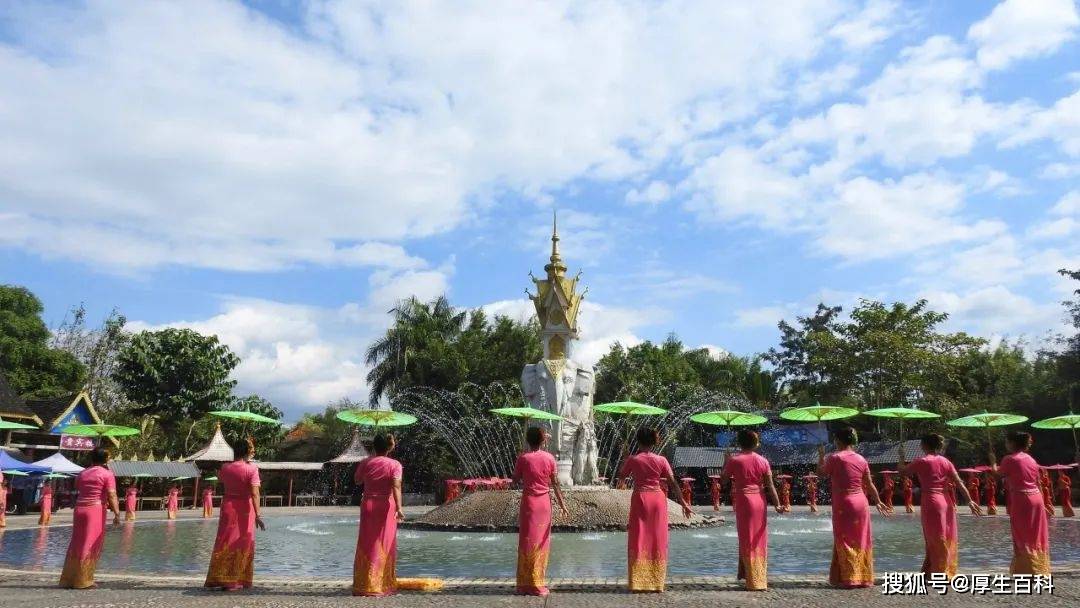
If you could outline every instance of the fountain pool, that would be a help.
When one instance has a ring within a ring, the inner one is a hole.
[[[258,532],[255,564],[257,575],[338,578],[350,576],[357,531],[356,518],[340,515],[268,516],[266,532]],[[217,527],[216,519],[140,522],[109,530],[99,571],[143,574],[204,575]],[[516,534],[399,530],[399,576],[511,578],[515,575]],[[822,574],[828,571],[831,546],[830,517],[826,514],[812,516],[805,514],[778,516],[771,513],[769,571],[774,574]],[[549,574],[552,578],[622,577],[625,573],[625,532],[554,533]],[[706,529],[676,530],[671,532],[669,573],[673,575],[735,575],[737,542],[733,525]],[[976,519],[964,516],[960,522],[961,570],[992,572],[1006,571],[1011,551],[1008,519],[1001,517]],[[10,530],[0,533],[0,566],[60,570],[71,530],[65,526],[40,529]],[[889,519],[874,516],[875,560],[878,571],[918,569],[922,561],[922,543],[918,515],[898,515]],[[1080,563],[1080,522],[1055,518],[1051,523],[1051,554],[1055,563]]]

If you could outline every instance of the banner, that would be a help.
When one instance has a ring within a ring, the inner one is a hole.
[[[62,435],[60,443],[60,449],[64,450],[83,451],[87,451],[92,450],[96,447],[94,438],[82,436]]]

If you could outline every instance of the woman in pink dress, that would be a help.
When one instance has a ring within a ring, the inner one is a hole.
[[[232,591],[251,587],[253,582],[253,564],[255,549],[255,528],[266,530],[259,513],[261,481],[257,467],[249,462],[253,446],[249,441],[243,440],[232,445],[235,460],[222,466],[217,476],[224,486],[221,502],[217,535],[204,586]]]
[[[824,447],[819,447],[818,474],[830,478],[832,498],[832,520],[834,543],[830,575],[830,584],[844,588],[868,587],[874,585],[873,544],[869,506],[866,492],[870,493],[870,499],[884,516],[891,515],[891,511],[880,499],[866,460],[853,449],[857,442],[857,434],[852,427],[844,427],[837,432],[834,439],[837,450],[826,457]]]
[[[179,489],[176,484],[172,484],[168,492],[166,504],[167,516],[168,519],[176,519],[179,506]]]
[[[213,514],[213,488],[210,484],[206,486],[203,491],[202,498],[203,511],[202,518],[210,518]]]
[[[784,507],[778,496],[768,460],[755,452],[759,444],[759,437],[756,432],[744,429],[737,433],[737,442],[742,451],[727,458],[724,465],[722,478],[731,478],[739,550],[738,579],[744,579],[746,590],[767,590],[767,557],[768,551],[767,506],[762,494],[763,489],[767,491],[777,513],[784,513]]]
[[[530,450],[517,458],[513,476],[514,482],[522,485],[522,495],[519,511],[519,536],[517,560],[516,589],[518,594],[545,596],[550,592],[545,585],[550,546],[551,520],[551,489],[564,517],[568,517],[557,475],[557,464],[553,455],[543,448],[549,438],[542,428],[530,427],[526,432],[526,442]]]
[[[2,472],[0,472],[0,528],[6,527],[7,492],[7,486]]]
[[[919,479],[921,490],[920,512],[925,546],[925,555],[922,569],[923,573],[944,573],[950,579],[956,575],[958,564],[958,528],[955,502],[945,494],[949,491],[949,480],[969,502],[970,511],[977,516],[983,515],[980,506],[971,496],[968,488],[961,480],[952,462],[942,455],[945,445],[944,436],[937,434],[929,434],[921,437],[921,446],[925,455],[915,459],[909,464],[904,463],[903,443],[899,446],[899,475],[916,475]]]
[[[1014,552],[1010,568],[1010,574],[1029,574],[1050,575],[1048,518],[1042,491],[1040,487],[1040,467],[1028,452],[1032,442],[1030,434],[1023,432],[1012,432],[1007,437],[1006,446],[1010,453],[997,463],[993,453],[990,454],[991,471],[1004,478],[1008,494],[1006,501],[1012,536]]]
[[[59,583],[60,587],[78,589],[94,587],[94,575],[105,537],[105,521],[106,505],[114,513],[114,525],[120,525],[120,513],[114,474],[106,467],[109,457],[108,451],[98,448],[90,453],[91,466],[81,472],[75,482],[78,495],[74,511],[71,537]]]
[[[51,520],[53,497],[53,489],[50,482],[46,481],[42,488],[42,492],[39,501],[40,510],[39,521],[39,526],[48,526]]]
[[[653,452],[659,441],[659,435],[655,429],[643,427],[636,433],[637,453],[627,459],[620,472],[620,478],[633,477],[633,488],[628,526],[628,567],[629,589],[633,592],[662,592],[665,587],[668,546],[668,513],[667,498],[661,484],[665,484],[670,488],[671,494],[679,499],[685,517],[689,518],[692,513],[691,507],[683,499],[669,463],[664,457]]]
[[[363,494],[358,539],[354,562],[353,585],[352,591],[354,596],[382,596],[396,593],[397,588],[396,567],[396,538],[397,522],[405,520],[402,508],[402,464],[388,456],[395,447],[394,436],[389,434],[378,434],[373,441],[374,456],[359,463],[355,475],[355,482],[363,487]]]
[[[138,491],[133,480],[126,490],[125,501],[125,521],[134,521],[137,504]]]

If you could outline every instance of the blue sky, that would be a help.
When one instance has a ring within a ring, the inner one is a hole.
[[[523,291],[546,260],[552,210],[558,210],[564,256],[590,288],[577,357],[592,362],[615,340],[630,344],[676,332],[689,346],[707,345],[744,355],[775,345],[777,320],[810,312],[818,301],[849,307],[861,297],[909,301],[922,296],[951,315],[950,328],[1038,344],[1063,326],[1061,302],[1072,288],[1054,271],[1080,267],[1080,16],[1073,0],[908,3],[810,0],[787,3],[700,2],[390,3],[365,2],[7,3],[0,11],[0,146],[0,278],[29,287],[43,299],[50,325],[81,300],[96,318],[117,306],[137,328],[182,325],[217,334],[241,355],[240,391],[264,393],[293,415],[344,396],[365,397],[363,348],[387,323],[385,312],[400,297],[448,294],[455,304],[518,316],[529,313]]]

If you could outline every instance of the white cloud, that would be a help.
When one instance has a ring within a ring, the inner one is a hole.
[[[1045,166],[1039,175],[1043,179],[1070,179],[1080,177],[1080,162],[1074,163],[1053,162]]]
[[[717,221],[749,219],[768,227],[778,229],[787,229],[806,212],[800,203],[804,201],[805,192],[798,180],[764,159],[755,151],[742,146],[732,146],[699,163],[680,185],[680,190],[692,193],[686,204],[687,209],[706,219]]]
[[[1050,328],[1058,328],[1061,323],[1061,309],[1057,303],[1040,304],[1001,285],[991,285],[966,292],[942,291],[925,292],[919,296],[928,300],[933,309],[950,313],[949,324],[954,329],[960,329],[986,337],[1005,335],[1014,338],[1023,335],[1040,340]]]
[[[735,311],[735,318],[732,324],[738,327],[746,328],[769,327],[775,327],[781,320],[792,317],[792,306],[776,306],[774,305],[740,309]]]
[[[671,197],[672,191],[671,187],[668,183],[657,180],[653,180],[645,188],[640,190],[636,188],[630,190],[626,196],[626,202],[633,204],[638,204],[657,205],[666,201]]]
[[[1060,99],[1051,107],[1031,113],[1023,129],[1019,129],[1003,142],[1003,146],[1007,148],[1039,139],[1048,139],[1054,141],[1067,156],[1080,159],[1080,89],[1071,95]],[[1066,166],[1065,173],[1069,172]]]
[[[829,69],[816,72],[808,72],[802,75],[795,85],[795,96],[801,104],[807,105],[815,103],[825,98],[847,92],[859,74],[859,68],[855,65],[847,63],[841,63]]]
[[[844,46],[853,51],[862,51],[889,38],[892,34],[896,26],[896,14],[900,8],[899,3],[892,0],[870,0],[865,6],[852,17],[839,22],[828,31],[831,36],[840,40]]]
[[[194,6],[159,3],[98,2],[86,4],[6,6],[5,29],[13,33],[0,46],[0,80],[16,84],[0,92],[0,197],[7,211],[33,227],[33,236],[5,242],[32,252],[118,267],[171,264],[263,271],[298,264],[369,263],[376,252],[351,249],[370,241],[388,243],[446,232],[457,226],[494,191],[541,192],[579,178],[614,179],[649,171],[694,136],[717,129],[779,97],[789,69],[813,61],[841,10],[833,0],[745,8],[741,3],[660,4],[647,2],[579,4],[564,2],[466,6],[459,3],[381,3],[325,2],[303,7],[304,20],[287,26],[234,2],[205,0]],[[83,229],[101,246],[55,245]],[[405,253],[384,251],[399,265]]]
[[[1074,190],[1063,195],[1048,211],[1049,217],[1029,228],[1029,236],[1036,238],[1049,239],[1059,239],[1069,237],[1080,232],[1080,190]]]
[[[1080,22],[1074,0],[1006,0],[996,6],[988,17],[972,25],[968,32],[968,38],[978,46],[977,56],[980,66],[990,69],[1001,69],[1015,61],[1050,54],[1073,38]]]

